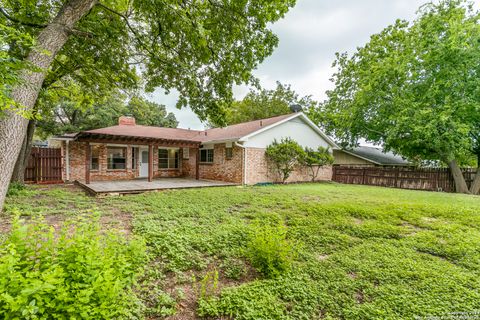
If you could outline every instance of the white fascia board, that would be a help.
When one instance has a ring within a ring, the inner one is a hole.
[[[201,143],[202,145],[209,144],[215,144],[230,143],[234,143],[238,141],[238,139],[222,139],[220,140],[211,140],[205,141]]]

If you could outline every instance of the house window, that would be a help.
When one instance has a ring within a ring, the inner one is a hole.
[[[225,156],[227,160],[229,160],[233,158],[233,148],[229,147],[228,146],[225,150]]]
[[[122,170],[126,169],[126,148],[124,147],[107,147],[107,168],[110,170]]]
[[[189,150],[191,149],[187,148],[183,148],[182,152],[183,156],[183,159],[189,159]]]
[[[135,170],[137,169],[138,158],[138,154],[139,150],[138,147],[132,147],[132,162],[131,167],[134,171]]]
[[[90,148],[90,170],[99,170],[99,146],[97,145],[91,145]]]
[[[178,169],[179,163],[179,149],[158,149],[159,160],[158,161],[158,165],[160,169]]]
[[[201,149],[200,152],[200,162],[205,163],[213,163],[214,155],[214,150],[212,149]]]

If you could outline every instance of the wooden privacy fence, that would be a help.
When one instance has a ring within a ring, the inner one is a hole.
[[[395,168],[385,167],[361,167],[333,166],[333,181],[341,183],[379,186],[406,189],[425,190],[434,191],[455,192],[455,184],[452,176],[448,168],[419,168],[401,167]],[[462,171],[468,186],[470,186],[476,173],[476,169],[464,168]]]
[[[26,167],[24,176],[25,182],[46,184],[51,183],[62,183],[62,157],[60,148],[45,148],[33,147]]]

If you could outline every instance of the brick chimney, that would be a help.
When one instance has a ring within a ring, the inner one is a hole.
[[[118,124],[121,125],[128,125],[133,126],[137,123],[135,123],[135,118],[130,116],[120,116],[118,120]]]

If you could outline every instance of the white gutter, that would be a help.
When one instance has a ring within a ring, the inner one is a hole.
[[[243,185],[246,185],[247,183],[247,152],[246,147],[238,143],[238,141],[235,141],[235,145],[243,149]]]

